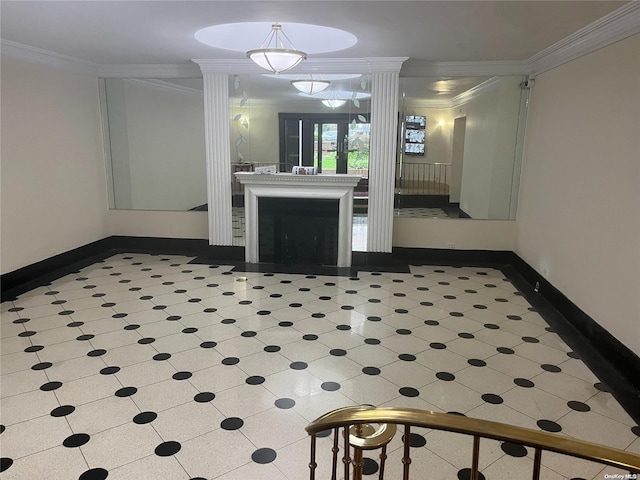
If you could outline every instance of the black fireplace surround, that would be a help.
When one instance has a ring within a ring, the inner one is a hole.
[[[266,197],[259,197],[258,202],[258,227],[259,261],[263,262],[283,264],[336,265],[338,252],[339,199],[313,199]]]

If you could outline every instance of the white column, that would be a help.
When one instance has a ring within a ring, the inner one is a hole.
[[[367,251],[372,252],[392,252],[393,214],[397,137],[399,72],[395,72],[376,72],[372,74],[371,89],[371,123],[370,146]]]
[[[209,245],[231,246],[233,238],[232,230],[231,175],[230,124],[228,77],[226,73],[203,73],[205,136],[208,195]]]
[[[339,206],[338,250],[337,267],[343,267],[351,266],[352,259],[353,213],[353,186],[347,192],[340,197]]]
[[[391,252],[392,238],[394,178],[396,140],[399,70],[408,57],[377,57],[358,59],[310,59],[296,67],[296,73],[372,73],[371,134],[369,174],[368,252]],[[193,59],[203,71],[208,185],[209,189],[209,237],[211,245],[232,245],[231,183],[230,114],[228,92],[228,74],[253,74],[264,73],[259,67],[247,60]]]

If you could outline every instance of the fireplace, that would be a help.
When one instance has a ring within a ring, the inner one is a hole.
[[[353,206],[353,190],[361,177],[356,175],[305,175],[279,174],[263,175],[246,172],[238,172],[234,174],[245,190],[246,241],[245,246],[245,261],[249,263],[267,262],[288,263],[292,246],[298,251],[312,249],[318,254],[311,263],[319,263],[335,265],[340,267],[351,266]],[[308,222],[302,219],[306,216],[327,220],[328,232],[320,239],[320,229],[308,228],[309,237],[295,233],[295,246],[291,244],[290,234],[286,232],[286,242],[282,230],[275,232],[277,221],[282,225],[293,221]],[[276,208],[279,201],[284,201],[290,214],[281,209],[280,219],[272,224],[273,234],[264,229],[269,222],[269,218],[263,219],[263,231],[260,231],[260,221],[264,212],[267,217],[273,217],[269,212]],[[262,235],[270,235],[279,239],[268,248],[269,239],[261,239]],[[304,256],[290,261],[301,263],[312,259]],[[258,202],[266,198],[277,200],[274,204]],[[330,240],[335,229],[337,241]],[[332,249],[336,250],[335,255],[329,253]],[[304,207],[303,201],[311,201]],[[331,202],[317,202],[324,199]]]
[[[333,199],[300,199],[268,197],[258,198],[258,215],[259,261],[264,262],[284,264],[337,265],[339,200]]]

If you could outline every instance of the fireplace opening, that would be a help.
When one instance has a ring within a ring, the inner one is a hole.
[[[258,199],[258,228],[259,262],[288,264],[295,263],[313,265],[336,265],[338,256],[339,199],[312,199],[262,197]]]

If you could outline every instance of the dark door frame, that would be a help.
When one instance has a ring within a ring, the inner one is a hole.
[[[303,166],[314,166],[314,148],[313,125],[316,123],[321,124],[334,123],[338,124],[336,148],[337,149],[336,168],[336,173],[347,173],[348,163],[348,153],[345,141],[348,137],[349,125],[354,116],[347,113],[330,113],[278,113],[279,123],[279,129],[280,161],[281,165],[286,163],[286,140],[287,122],[293,121],[297,122],[302,121],[303,134],[302,135],[302,153],[303,157],[302,162]],[[369,123],[370,121],[370,114],[359,114],[359,116],[364,116]]]

